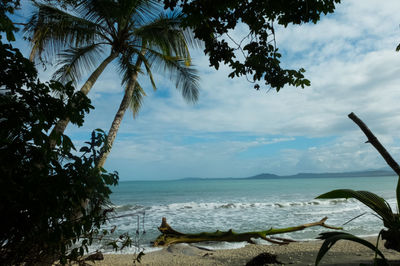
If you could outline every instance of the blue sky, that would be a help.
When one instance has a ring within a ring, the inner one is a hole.
[[[253,89],[253,84],[248,83],[245,78],[228,79],[229,70],[223,66],[217,71],[209,67],[208,58],[199,51],[192,51],[193,61],[200,73],[201,89],[199,101],[196,105],[186,103],[167,77],[156,75],[158,91],[154,92],[147,81],[142,81],[147,92],[143,107],[135,121],[130,113],[126,114],[110,156],[106,164],[107,170],[117,170],[120,174],[120,180],[137,180],[172,179],[188,177],[245,177],[261,173],[292,174],[300,172],[339,172],[381,168],[387,166],[372,147],[364,143],[365,137],[355,124],[346,117],[348,113],[355,112],[371,129],[394,156],[399,160],[400,150],[399,140],[400,124],[400,53],[395,53],[395,48],[400,41],[400,0],[365,0],[361,1],[342,1],[334,14],[325,17],[317,24],[308,24],[277,29],[276,39],[283,56],[282,61],[285,66],[295,69],[304,67],[312,85],[304,89],[285,87],[279,92]],[[89,138],[91,130],[97,128],[108,130],[122,97],[120,79],[114,66],[109,66],[95,85],[89,95],[96,109],[87,116],[85,125],[80,128],[69,126],[66,133],[78,144]],[[47,80],[54,69],[50,65],[45,72],[39,65],[41,80]],[[29,47],[22,39],[15,44],[27,55]],[[242,27],[231,34],[237,37],[247,35],[246,29]],[[27,14],[26,10],[20,13],[19,19],[23,20]]]

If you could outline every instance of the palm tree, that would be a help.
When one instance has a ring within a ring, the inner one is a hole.
[[[80,90],[83,94],[87,95],[94,84],[109,63],[117,58],[125,93],[108,135],[108,145],[111,147],[123,117],[128,107],[132,109],[135,117],[140,107],[145,92],[138,82],[139,75],[147,75],[150,79],[152,86],[157,89],[151,71],[158,70],[166,72],[176,81],[176,87],[181,90],[184,99],[190,102],[195,102],[198,97],[198,77],[191,65],[191,60],[188,46],[197,47],[199,43],[194,40],[190,30],[186,30],[181,27],[181,14],[174,12],[162,12],[162,7],[154,0],[88,0],[81,3],[78,7],[71,10],[61,10],[51,5],[37,4],[37,12],[32,16],[25,29],[32,44],[31,60],[56,56],[59,69],[54,74],[54,78],[63,82],[70,81],[77,82],[90,70],[94,70]],[[69,118],[59,121],[52,132],[62,134],[69,122]],[[102,167],[108,154],[106,150],[99,161],[99,166]],[[99,65],[95,67],[102,57],[103,59]],[[102,56],[107,52],[107,57]]]

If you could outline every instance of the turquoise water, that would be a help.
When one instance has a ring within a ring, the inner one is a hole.
[[[192,180],[158,181],[138,181],[120,182],[119,186],[113,189],[111,199],[118,214],[125,217],[112,220],[111,224],[117,225],[118,232],[129,232],[133,235],[137,230],[139,221],[139,233],[142,245],[147,246],[158,236],[157,228],[160,224],[162,217],[166,217],[169,224],[177,230],[190,233],[205,231],[225,230],[232,229],[239,232],[261,230],[271,227],[287,227],[317,221],[326,216],[330,225],[340,226],[361,213],[368,213],[346,225],[345,230],[361,236],[377,235],[383,223],[360,203],[354,200],[314,200],[316,196],[334,189],[343,188],[371,191],[385,198],[395,211],[395,187],[397,183],[397,177],[389,177],[325,178],[303,178],[252,180],[246,179]],[[327,229],[316,227],[280,236],[296,239],[314,239],[319,233]],[[216,247],[225,248],[243,244],[218,243]],[[205,246],[213,245],[207,242]]]

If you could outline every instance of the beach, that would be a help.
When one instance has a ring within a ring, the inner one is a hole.
[[[346,223],[344,230],[355,235],[366,237],[378,234],[383,225],[381,220],[372,214],[370,209],[355,199],[341,199],[319,200],[314,198],[321,194],[336,189],[345,188],[359,190],[371,191],[386,199],[395,211],[396,207],[395,188],[398,181],[394,176],[386,177],[340,178],[307,178],[255,180],[251,179],[188,180],[160,181],[136,181],[122,182],[113,191],[111,197],[116,213],[120,218],[111,220],[108,228],[116,227],[116,236],[126,233],[133,234],[139,230],[141,239],[140,245],[146,247],[159,235],[158,227],[161,223],[162,217],[166,217],[168,222],[175,230],[185,233],[193,233],[223,231],[233,230],[238,233],[260,231],[272,228],[285,228],[318,221],[324,217],[328,217],[326,224],[339,227]],[[327,229],[320,227],[310,227],[305,230],[279,235],[280,237],[298,240],[312,240]],[[221,249],[230,249],[243,247],[243,243],[226,244],[222,242]],[[202,245],[204,247],[213,249],[215,245]],[[363,213],[366,215],[351,220]],[[128,249],[127,253],[133,253]]]
[[[314,265],[319,248],[321,247],[322,241],[308,241],[306,242],[297,242],[286,245],[258,245],[250,244],[238,249],[216,250],[208,250],[200,249],[192,245],[184,244],[179,244],[166,247],[161,250],[148,253],[143,256],[140,264],[136,265],[161,265],[159,266],[174,265],[244,265],[258,255],[265,252],[277,255],[276,260],[285,265]],[[373,251],[357,243],[346,241],[338,241],[331,249],[322,260],[320,265],[358,265],[361,263],[371,264],[374,256]],[[104,260],[95,262],[94,265],[133,265],[134,254],[104,254]],[[379,245],[381,250],[389,261],[391,265],[400,265],[400,254],[392,250],[385,249],[381,241]],[[374,237],[365,238],[375,244],[376,238]],[[271,263],[267,265],[280,265]]]
[[[375,244],[377,235],[383,226],[381,220],[373,215],[367,207],[353,199],[315,200],[316,196],[324,192],[343,187],[360,190],[373,191],[386,199],[395,208],[396,200],[393,188],[396,181],[394,177],[366,178],[314,178],[251,180],[194,180],[122,182],[114,191],[112,200],[116,205],[116,213],[124,217],[112,221],[117,227],[117,234],[140,232],[140,246],[151,250],[150,244],[160,233],[157,229],[161,222],[161,217],[166,217],[172,228],[183,233],[190,233],[224,231],[232,229],[236,232],[248,232],[264,230],[270,228],[284,228],[318,221],[327,216],[327,224],[333,226],[344,226],[345,231],[365,238]],[[275,254],[278,261],[286,265],[313,265],[322,243],[314,240],[321,232],[327,232],[326,228],[317,226],[298,231],[279,235],[280,237],[293,239],[299,241],[285,246],[269,245],[260,240],[254,244],[218,242],[217,243],[185,244],[174,245],[160,250],[146,253],[142,258],[140,265],[244,265],[252,259],[262,253]],[[338,241],[323,259],[319,265],[358,265],[362,263],[371,263],[374,256],[374,252],[357,243],[346,241]],[[103,261],[97,261],[94,265],[133,265],[133,248],[126,248],[122,254],[105,253]],[[400,256],[394,251],[384,249],[380,242],[380,248],[393,265],[400,265]],[[362,213],[366,214],[354,220],[351,220]],[[135,216],[129,216],[133,212]],[[108,251],[99,247],[100,250]]]

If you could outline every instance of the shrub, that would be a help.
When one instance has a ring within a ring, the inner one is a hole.
[[[107,221],[109,212],[107,208],[111,191],[109,187],[118,183],[118,175],[95,167],[98,154],[104,147],[104,132],[97,130],[92,133],[91,139],[78,153],[68,136],[49,134],[57,121],[69,117],[72,123],[81,126],[85,115],[92,107],[88,98],[79,92],[75,93],[71,84],[64,85],[54,81],[44,84],[38,80],[36,71],[31,62],[23,57],[19,51],[11,46],[0,42],[0,203],[0,212],[2,216],[0,230],[0,265],[23,264],[49,264],[59,259],[62,263],[77,259],[88,251],[88,247],[96,239],[102,225]],[[56,146],[50,145],[50,141],[57,142]],[[128,238],[123,245],[129,245]]]

